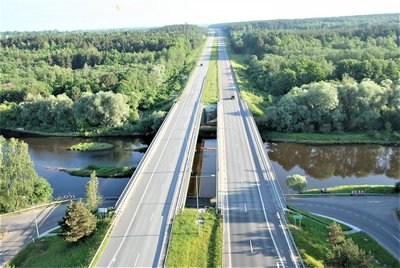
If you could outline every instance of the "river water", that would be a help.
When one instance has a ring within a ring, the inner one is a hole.
[[[316,188],[324,188],[334,186],[349,184],[375,184],[394,185],[400,178],[400,148],[392,146],[368,145],[308,145],[288,143],[266,143],[268,154],[272,162],[272,164],[284,193],[290,192],[286,184],[286,176],[294,174],[307,175],[307,189]]]
[[[130,166],[137,166],[144,153],[127,150],[128,148],[142,144],[148,144],[144,140],[136,138],[115,137],[99,138],[80,138],[58,137],[53,137],[49,138],[20,138],[28,143],[30,154],[39,175],[47,179],[53,188],[53,197],[60,197],[70,194],[79,197],[84,197],[86,184],[89,180],[88,178],[73,176],[65,172],[56,170],[57,167],[68,168],[80,168],[90,164],[103,165]],[[99,178],[99,191],[105,197],[118,197],[126,185],[129,178],[120,178],[116,179],[110,178]],[[73,145],[82,142],[92,142],[90,141],[106,142],[114,145],[114,149],[101,151],[87,152],[71,151],[67,149]]]
[[[332,186],[347,184],[383,184],[392,185],[400,179],[400,148],[392,146],[366,145],[345,145],[319,146],[288,143],[266,143],[267,150],[278,179],[284,192],[289,193],[285,180],[288,175],[297,174],[306,175],[308,182],[307,188],[324,188]],[[55,169],[59,167],[66,168],[79,168],[90,164],[103,165],[130,166],[136,167],[144,153],[125,149],[142,144],[149,144],[150,141],[137,138],[124,137],[82,138],[58,137],[44,138],[20,138],[29,144],[29,151],[38,173],[49,181],[54,190],[53,196],[57,197],[71,194],[77,197],[84,197],[86,184],[90,178],[76,177]],[[201,153],[196,154],[195,164],[193,168],[193,175],[201,176],[198,187],[201,196],[212,196],[215,192],[216,156],[216,139],[207,139],[198,142],[198,151],[205,150]],[[105,197],[119,197],[129,178],[99,178],[100,193]],[[66,150],[71,146],[80,142],[88,142],[91,141],[107,142],[113,144],[114,148],[110,150],[91,152],[79,152]],[[195,185],[196,180],[192,178],[189,190],[189,196],[196,194]]]

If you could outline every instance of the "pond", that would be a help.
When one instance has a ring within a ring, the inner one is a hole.
[[[53,188],[53,197],[60,197],[70,194],[79,197],[84,197],[86,184],[90,178],[72,176],[68,173],[56,170],[56,168],[80,168],[90,164],[103,165],[111,165],[136,167],[144,154],[143,152],[139,152],[126,150],[132,146],[137,146],[141,144],[148,144],[148,142],[141,139],[128,137],[77,138],[65,137],[51,137],[45,138],[41,137],[39,138],[19,138],[29,144],[29,152],[39,175],[47,179]],[[116,179],[110,178],[99,178],[99,191],[105,197],[119,197],[124,188],[127,183],[129,178],[120,178]],[[67,150],[71,146],[83,142],[92,142],[90,141],[104,142],[113,144],[114,148],[109,150],[86,152],[73,151]]]
[[[307,175],[307,189],[316,188],[324,188],[334,186],[350,184],[360,185],[361,184],[375,184],[394,185],[400,178],[400,148],[392,146],[368,145],[309,145],[289,143],[267,143],[267,151],[281,186],[284,193],[290,193],[286,183],[286,176],[294,174]]]

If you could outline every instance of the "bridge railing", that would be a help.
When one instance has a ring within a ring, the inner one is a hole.
[[[186,198],[186,194],[188,189],[190,178],[191,170],[191,166],[193,162],[195,151],[196,142],[198,137],[200,122],[203,108],[202,99],[203,93],[204,77],[199,96],[196,102],[196,113],[192,115],[194,118],[191,129],[185,133],[185,138],[187,142],[189,135],[191,138],[189,143],[186,147],[187,153],[184,155],[188,155],[185,162],[184,167],[180,176],[180,180],[178,180],[179,186],[174,190],[173,200],[178,200],[173,203],[174,208],[170,208],[168,215],[169,222],[165,230],[164,239],[164,243],[163,248],[166,247],[165,253],[161,257],[159,263],[165,267],[170,247],[170,242],[172,235],[172,230],[175,222],[175,218],[183,209],[185,205]]]
[[[253,116],[252,115],[251,111],[246,103],[244,103],[246,116],[249,120],[251,125],[251,130],[256,139],[257,150],[259,151],[260,157],[266,174],[272,183],[273,191],[275,196],[279,203],[281,210],[282,219],[284,227],[283,230],[285,237],[291,241],[287,241],[289,247],[293,248],[295,251],[297,256],[297,260],[292,261],[299,261],[301,266],[304,267],[304,264],[299,251],[292,235],[289,229],[284,213],[286,209],[286,204],[283,193],[280,187],[279,183],[276,178],[276,175],[273,169],[268,156],[267,156],[263,141],[257,127]],[[268,172],[268,170],[272,170],[272,172]],[[296,258],[294,255],[291,257]],[[278,187],[275,185],[278,184]]]

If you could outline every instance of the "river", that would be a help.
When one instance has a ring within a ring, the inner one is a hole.
[[[59,167],[66,168],[80,168],[90,164],[103,165],[130,166],[137,166],[144,153],[135,151],[125,150],[132,146],[142,144],[148,144],[148,142],[137,138],[118,137],[86,138],[52,137],[48,138],[20,138],[29,144],[29,152],[39,175],[47,179],[53,188],[53,197],[61,197],[65,195],[74,195],[77,197],[84,197],[86,184],[90,180],[87,178],[72,176],[65,172],[55,170]],[[105,197],[118,197],[123,190],[129,178],[120,178],[116,179],[110,178],[99,178],[99,191]],[[114,145],[114,148],[110,150],[87,152],[71,151],[67,149],[73,145],[82,142],[89,142],[91,141],[106,142]]]
[[[285,180],[288,175],[297,174],[306,175],[308,183],[307,188],[324,188],[332,186],[347,184],[381,184],[392,185],[400,179],[400,148],[392,146],[368,145],[336,145],[322,146],[287,143],[266,143],[267,150],[278,179],[284,192],[289,193]],[[56,137],[44,138],[20,138],[28,143],[30,154],[38,174],[49,181],[54,190],[53,196],[58,197],[70,194],[79,197],[84,197],[86,184],[90,178],[76,177],[55,169],[59,167],[68,168],[79,168],[90,164],[103,165],[136,166],[145,153],[127,150],[125,149],[140,144],[149,144],[150,140],[128,137],[77,138],[63,137]],[[199,159],[195,159],[194,175],[211,177],[200,179],[199,190],[201,195],[212,195],[209,191],[215,191],[215,182],[210,182],[216,177],[210,178],[216,174],[216,163],[211,163],[216,157],[214,149],[216,142],[215,138],[198,142],[198,148],[203,147],[210,151],[196,155]],[[99,185],[100,193],[105,197],[119,197],[129,178],[99,178]],[[72,145],[87,141],[94,141],[105,142],[113,144],[114,148],[110,150],[91,152],[82,152],[66,150]],[[192,179],[189,195],[193,195],[195,191],[194,184],[195,180]],[[211,181],[206,183],[207,179]]]
[[[266,143],[268,154],[272,162],[272,164],[284,193],[290,192],[286,184],[286,176],[294,174],[307,175],[307,189],[316,188],[324,188],[334,186],[350,184],[360,185],[361,184],[375,184],[394,185],[400,178],[400,148],[392,146],[368,145],[309,145],[289,143]]]

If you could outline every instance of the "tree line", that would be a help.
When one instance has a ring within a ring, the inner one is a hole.
[[[22,127],[28,130],[41,130],[54,132],[79,131],[103,131],[116,128],[123,132],[141,131],[140,127],[147,129],[152,126],[153,122],[144,125],[139,123],[158,119],[156,115],[168,109],[172,102],[171,95],[179,94],[185,82],[186,77],[194,65],[194,53],[202,46],[205,33],[205,29],[189,25],[176,25],[141,32],[135,31],[91,32],[65,32],[5,33],[0,36],[0,69],[2,73],[0,80],[0,123],[12,128]]]
[[[382,130],[400,130],[400,106],[399,99],[400,83],[400,53],[398,41],[400,30],[396,22],[398,18],[395,13],[385,15],[359,16],[350,17],[237,23],[224,25],[232,48],[236,53],[248,55],[245,74],[255,91],[264,96],[268,96],[270,108],[261,122],[269,129],[287,132],[316,132]]]

